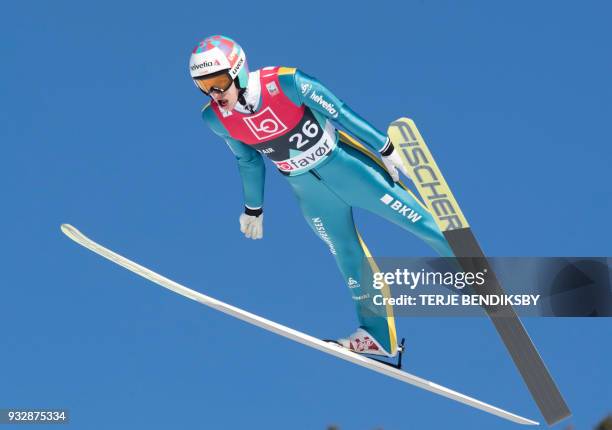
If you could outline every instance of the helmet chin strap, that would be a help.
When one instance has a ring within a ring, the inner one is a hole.
[[[247,90],[246,88],[241,88],[236,85],[238,88],[238,103],[245,107],[251,114],[255,113],[254,110],[254,106],[247,104],[245,97]]]

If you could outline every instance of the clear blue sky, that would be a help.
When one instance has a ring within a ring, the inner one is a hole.
[[[341,2],[108,2],[59,1],[4,2],[0,9],[0,125],[2,193],[0,407],[63,407],[71,410],[74,429],[142,428],[151,429],[323,429],[332,422],[345,429],[511,429],[514,425],[330,357],[247,325],[164,290],[76,246],[59,232],[59,223],[68,222],[129,257],[195,289],[319,337],[336,337],[353,330],[356,323],[349,295],[324,244],[309,230],[283,177],[268,168],[264,241],[248,241],[240,235],[237,220],[242,207],[239,179],[233,156],[199,119],[200,106],[206,101],[190,82],[187,66],[191,48],[206,35],[223,32],[241,42],[252,69],[270,65],[296,66],[324,82],[357,111],[381,129],[400,115],[415,118],[487,253],[502,256],[611,256],[610,123],[612,112],[611,6],[602,2],[435,2],[431,1],[377,2],[375,7],[349,7]],[[488,319],[402,319],[398,322],[400,333],[408,338],[407,370],[531,418],[542,419]],[[573,410],[576,429],[587,429],[612,409],[612,320],[530,319],[524,322]],[[432,252],[418,240],[370,214],[357,213],[357,221],[371,250],[378,255],[427,255]]]

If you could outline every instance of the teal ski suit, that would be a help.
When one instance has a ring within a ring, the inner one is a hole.
[[[260,213],[263,206],[265,168],[262,154],[267,156],[288,181],[297,198],[306,221],[327,246],[334,257],[355,302],[360,326],[367,331],[392,355],[397,351],[397,338],[392,308],[387,306],[382,316],[379,309],[374,309],[372,298],[381,292],[373,288],[371,276],[376,269],[370,262],[370,270],[362,270],[364,259],[370,255],[354,224],[353,207],[361,208],[372,212],[394,223],[425,241],[441,256],[453,256],[452,251],[428,210],[405,186],[392,180],[375,153],[385,151],[390,143],[386,136],[359,116],[317,80],[293,68],[269,67],[250,73],[248,86],[244,95],[244,105],[239,105],[231,112],[223,111],[213,100],[203,108],[202,117],[216,134],[222,137],[236,156],[242,180],[246,213]],[[338,131],[333,123],[342,127],[346,132]]]

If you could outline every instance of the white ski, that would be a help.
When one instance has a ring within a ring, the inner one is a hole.
[[[108,249],[88,238],[74,227],[68,224],[62,224],[61,231],[74,241],[107,259],[169,290],[241,320],[297,342],[390,377],[462,403],[519,424],[530,425],[538,425],[538,422],[525,418],[450,389],[382,363],[352,352],[338,345],[324,341],[215,299],[181,285],[138,264]]]

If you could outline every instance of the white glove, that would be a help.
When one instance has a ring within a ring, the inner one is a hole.
[[[386,169],[392,178],[394,182],[399,182],[399,174],[398,170],[410,179],[407,171],[397,150],[393,148],[391,154],[381,157]]]
[[[245,237],[255,240],[263,238],[263,214],[256,216],[249,215],[242,213],[239,218],[240,228],[241,232],[245,234]]]

